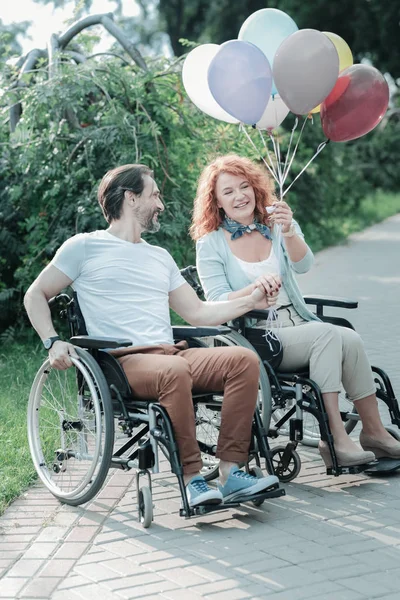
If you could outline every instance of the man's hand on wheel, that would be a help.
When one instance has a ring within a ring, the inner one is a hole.
[[[72,366],[71,356],[77,359],[79,358],[75,350],[75,347],[70,343],[59,340],[55,342],[49,351],[49,357],[51,366],[56,369],[61,370],[65,370]]]

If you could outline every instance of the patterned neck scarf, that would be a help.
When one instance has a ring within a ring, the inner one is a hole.
[[[271,232],[268,226],[260,223],[255,219],[252,224],[248,225],[244,225],[226,216],[225,217],[221,225],[226,230],[231,233],[231,241],[241,237],[245,233],[250,233],[255,230],[259,231],[262,235],[268,239],[271,239]]]

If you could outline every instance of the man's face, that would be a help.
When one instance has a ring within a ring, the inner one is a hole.
[[[160,192],[154,179],[148,175],[143,175],[144,187],[142,194],[138,196],[135,204],[134,213],[136,218],[144,231],[151,233],[157,232],[160,228],[160,224],[158,221],[158,214],[165,209],[160,197]]]

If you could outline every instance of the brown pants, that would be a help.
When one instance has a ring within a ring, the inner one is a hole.
[[[167,411],[171,420],[178,445],[185,474],[195,473],[203,467],[196,435],[192,393],[211,392],[225,392],[221,415],[221,424],[216,456],[223,460],[237,463],[247,461],[251,435],[251,425],[258,394],[259,366],[257,355],[253,351],[239,347],[209,348],[196,348],[188,349],[185,341],[174,345],[147,346],[127,348],[115,353],[119,358],[134,394],[142,399],[157,399]]]

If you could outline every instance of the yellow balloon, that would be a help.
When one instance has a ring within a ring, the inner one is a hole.
[[[330,32],[322,32],[331,40],[335,47],[338,53],[339,59],[339,73],[345,69],[353,65],[353,56],[350,48],[343,38],[334,33]],[[320,112],[321,105],[316,106],[309,114],[315,114]]]
[[[339,56],[339,72],[353,65],[353,56],[350,48],[343,38],[334,33],[328,32],[322,32],[330,39],[336,48]]]

